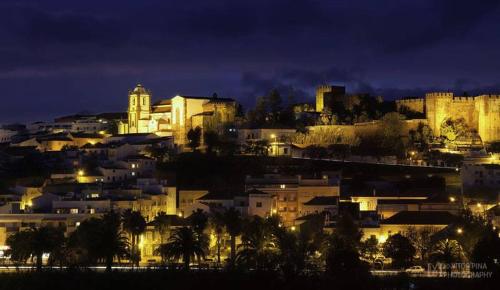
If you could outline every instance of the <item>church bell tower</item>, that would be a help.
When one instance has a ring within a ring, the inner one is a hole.
[[[129,134],[142,133],[148,133],[149,131],[148,125],[149,123],[151,111],[151,93],[140,84],[139,84],[131,91],[129,91],[129,99],[128,120]]]

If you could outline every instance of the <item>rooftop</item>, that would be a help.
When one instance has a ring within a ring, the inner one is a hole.
[[[450,224],[456,220],[456,216],[452,214],[447,211],[402,211],[384,220],[380,224],[395,225],[446,225]]]
[[[303,204],[306,205],[314,206],[319,205],[338,205],[339,197],[331,196],[317,196],[305,203]]]

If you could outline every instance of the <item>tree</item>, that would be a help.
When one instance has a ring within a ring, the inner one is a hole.
[[[238,264],[246,266],[248,269],[265,270],[273,270],[276,264],[275,262],[276,252],[272,242],[273,240],[271,229],[266,223],[264,219],[258,216],[254,216],[249,222],[245,224],[242,234],[242,242],[239,246],[240,249],[238,253],[237,260]]]
[[[434,242],[433,239],[433,235],[435,234],[435,230],[430,227],[425,227],[418,230],[414,227],[409,227],[407,231],[403,234],[411,241],[416,250],[416,256],[420,258],[422,262],[426,262]]]
[[[493,229],[492,225],[488,225],[488,227],[483,235],[475,245],[473,250],[471,254],[471,260],[476,263],[485,263],[489,271],[494,271],[499,274],[500,267],[497,262],[500,261],[500,237],[498,231]]]
[[[455,240],[444,239],[439,241],[434,245],[432,253],[430,258],[435,262],[439,262],[444,263],[448,266],[446,268],[450,274],[452,264],[463,261],[464,254],[462,249],[459,243]]]
[[[405,267],[411,264],[416,252],[415,247],[412,245],[410,240],[404,236],[398,233],[389,237],[385,243],[383,247],[384,255],[393,259],[392,265],[396,267]]]
[[[154,217],[153,224],[156,230],[160,235],[160,244],[163,244],[165,235],[168,231],[170,229],[171,223],[171,218],[164,212],[160,212]]]
[[[220,266],[221,260],[221,252],[222,240],[224,233],[224,215],[220,212],[216,211],[211,215],[209,220],[210,224],[211,227],[214,233],[216,242],[216,250],[217,262]]]
[[[329,236],[327,240],[326,261],[326,271],[329,276],[343,280],[343,279],[347,280],[362,276],[366,277],[368,270],[366,266],[362,262],[359,257],[359,252],[356,246],[348,239],[334,232],[333,234]]]
[[[372,262],[374,261],[376,257],[380,252],[378,241],[374,236],[372,236],[368,239],[367,239],[360,244],[360,252],[363,256],[366,259]]]
[[[16,265],[16,269],[18,269],[18,264],[22,264],[26,263],[27,259],[31,257],[31,233],[28,231],[21,231],[15,233],[11,235],[7,238],[6,243],[9,248],[6,253],[6,254],[10,256],[10,260]]]
[[[204,232],[208,224],[208,217],[206,213],[201,209],[197,209],[197,210],[193,212],[191,216],[189,218],[191,224],[191,228],[195,231],[198,237],[203,240],[208,240],[205,233]],[[200,264],[200,256],[198,256],[198,264]]]
[[[32,257],[36,258],[36,267],[39,272],[42,267],[42,258],[44,253],[48,253],[50,254],[59,247],[62,240],[61,235],[64,236],[63,232],[61,228],[55,228],[48,226],[44,226],[36,228],[30,228],[29,233],[28,239],[30,243],[31,255]]]
[[[203,240],[203,237],[198,236],[197,233],[188,227],[181,227],[173,230],[172,234],[166,244],[162,244],[155,252],[160,255],[166,259],[173,259],[175,260],[182,259],[184,266],[184,270],[190,270],[190,265],[191,259],[197,257],[204,258],[205,256],[206,241]]]
[[[381,122],[381,128],[382,146],[388,153],[399,156],[404,156],[405,150],[405,144],[403,143],[402,136],[404,126],[403,121],[405,117],[396,112],[392,112],[387,114],[382,117]]]
[[[342,213],[339,217],[336,224],[336,229],[335,231],[336,235],[350,243],[357,248],[359,245],[363,234],[353,219],[351,215],[347,213]]]
[[[193,153],[200,145],[201,137],[201,128],[199,127],[195,127],[197,128],[191,129],[187,132],[188,146],[192,149]]]
[[[131,236],[131,258],[136,265],[138,265],[140,258],[140,252],[137,247],[139,236],[145,231],[146,227],[146,221],[142,215],[140,211],[135,211],[128,209],[123,213],[122,218],[123,226],[124,230],[128,232]]]
[[[273,89],[267,96],[267,103],[269,107],[269,113],[272,124],[273,125],[279,124],[278,123],[280,118],[280,114],[282,109],[282,99],[280,94],[278,90],[277,89]]]
[[[123,258],[128,256],[127,250],[129,245],[128,240],[120,228],[120,215],[114,211],[110,211],[100,218],[91,218],[83,221],[70,238],[71,244],[75,247],[80,248],[76,251],[80,254],[80,258],[89,263],[94,264],[101,259],[105,261],[106,271],[111,271],[114,258]]]
[[[230,236],[231,241],[230,242],[231,251],[230,253],[231,263],[234,263],[236,256],[236,237],[240,235],[242,230],[242,221],[240,212],[233,208],[228,208],[223,214],[223,218],[225,226],[227,232]]]
[[[245,147],[245,152],[251,154],[252,154],[260,156],[266,156],[268,155],[270,146],[268,140],[258,140],[256,141],[247,141]]]
[[[362,233],[357,225],[349,214],[343,212],[337,221],[335,230],[326,240],[326,252],[325,256],[326,266],[326,271],[328,275],[339,280],[339,281],[354,282],[365,281],[369,276],[368,266],[360,260],[359,249]]]
[[[464,118],[460,118],[456,119],[452,118],[446,118],[442,123],[440,127],[440,131],[442,139],[446,143],[453,143],[457,138],[465,136],[470,132],[470,130]]]
[[[212,153],[214,148],[219,145],[219,136],[216,131],[210,130],[208,130],[204,132],[204,141],[207,147],[206,148],[207,153]]]
[[[411,129],[409,132],[409,142],[411,146],[420,150],[425,150],[429,148],[429,144],[432,142],[433,138],[433,134],[432,130],[429,126],[424,124],[420,122],[417,127],[416,129]]]

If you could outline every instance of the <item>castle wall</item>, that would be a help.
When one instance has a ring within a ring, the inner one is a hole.
[[[396,106],[398,111],[399,111],[404,107],[405,107],[410,110],[415,112],[424,113],[425,107],[425,102],[423,98],[418,98],[414,99],[406,99],[396,100]]]
[[[483,95],[475,97],[454,97],[452,93],[426,93],[425,103],[426,115],[429,125],[433,131],[435,136],[440,136],[440,126],[445,119],[450,118],[456,119],[463,118],[471,129],[477,130],[483,142],[490,142],[500,140],[500,95]]]
[[[343,99],[345,96],[345,87],[341,86],[333,86],[325,85],[323,86],[319,86],[316,90],[316,112],[323,112],[325,107],[331,106],[335,101],[339,101],[345,103]]]
[[[453,93],[445,92],[439,92],[437,93],[427,93],[426,96],[425,101],[426,115],[428,122],[429,127],[431,128],[435,136],[440,136],[440,127],[443,121],[450,116],[448,113],[448,109],[450,106],[453,99]]]
[[[500,95],[483,95],[476,98],[476,108],[478,112],[478,132],[481,137],[483,142],[500,141]]]
[[[477,110],[476,112],[475,97],[454,97],[451,102],[447,113],[448,117],[451,117],[455,119],[463,118],[470,129],[478,130],[478,121],[479,115]]]

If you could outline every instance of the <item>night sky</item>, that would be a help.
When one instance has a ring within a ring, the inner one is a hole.
[[[253,104],[256,97],[277,86],[286,96],[292,90],[298,100],[313,100],[314,87],[319,84],[346,84],[348,92],[366,92],[391,98],[422,95],[425,91],[436,90],[500,93],[500,0],[344,0],[340,1],[278,0],[239,1],[235,0],[184,0],[180,1],[140,0],[133,1],[89,0],[0,0],[0,37],[0,123],[49,119],[61,115],[84,112],[124,111],[127,105],[127,91],[139,82],[151,89],[155,100],[179,94],[192,95],[212,95],[215,91],[220,96],[236,98],[247,107]]]

